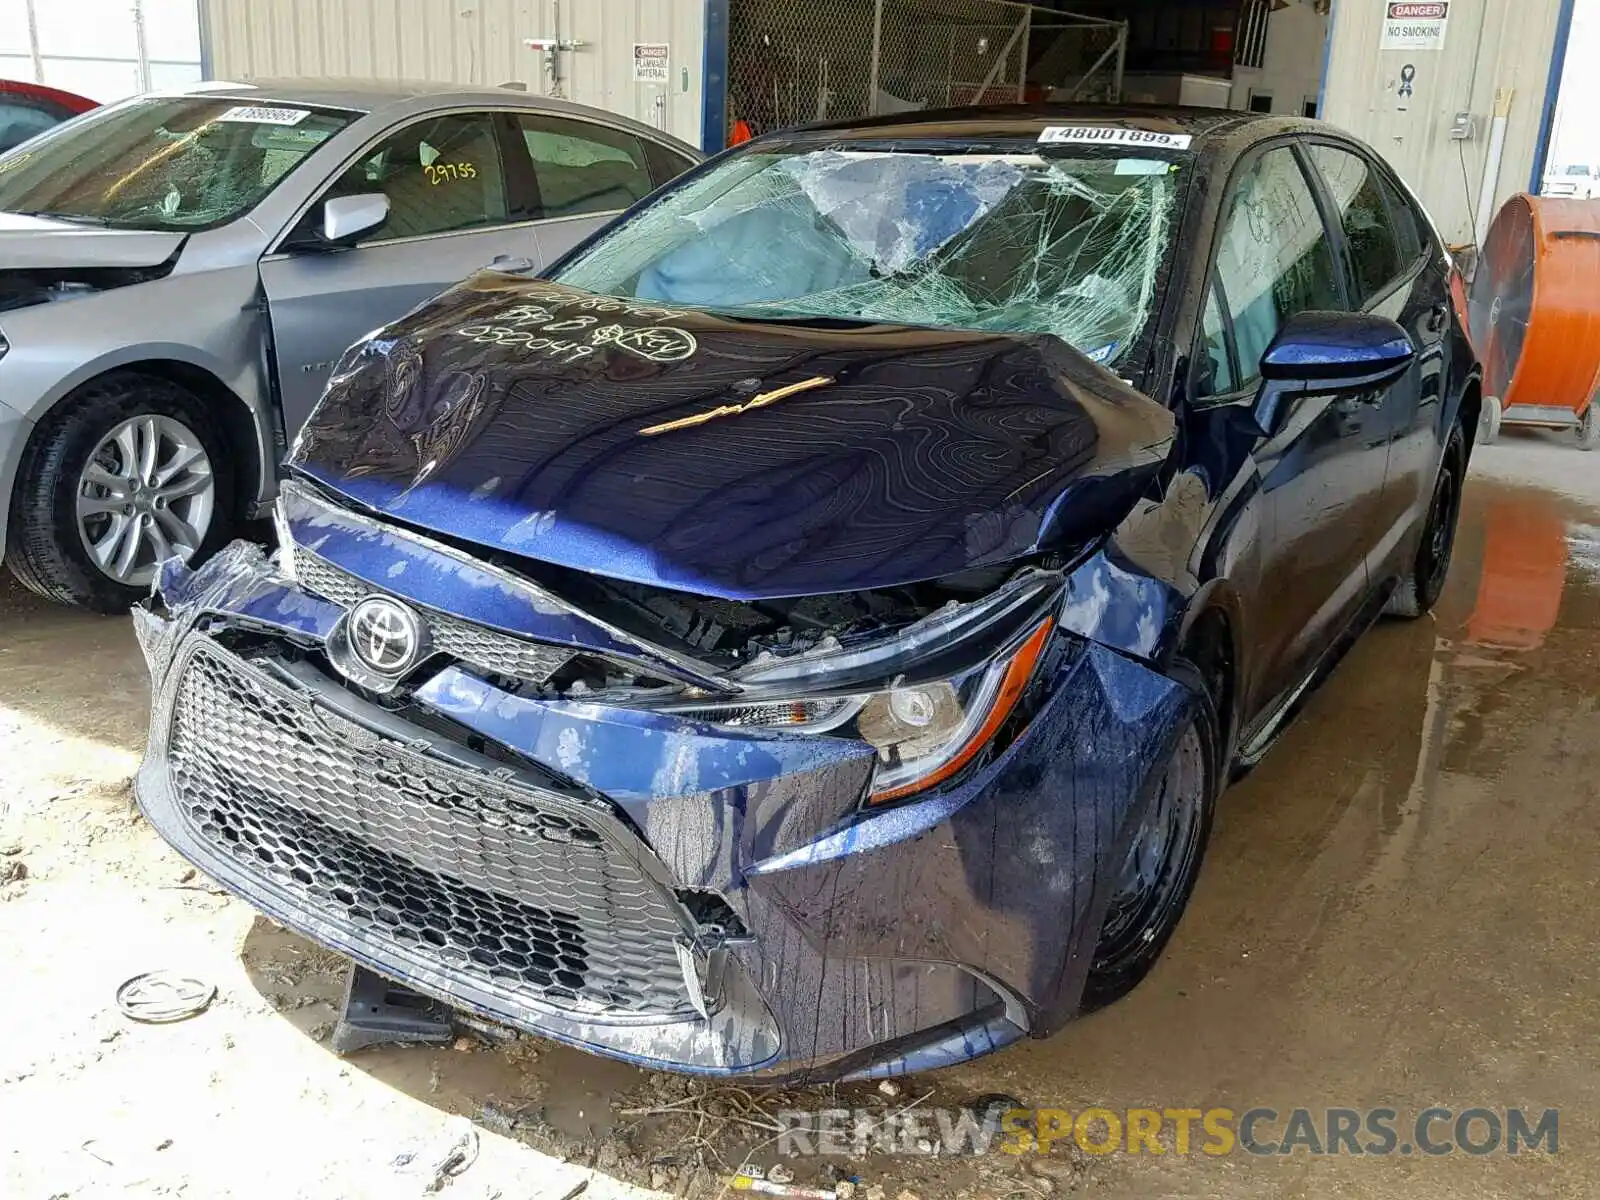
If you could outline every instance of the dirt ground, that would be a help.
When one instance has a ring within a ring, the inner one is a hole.
[[[99,1196],[549,1198],[642,1195],[635,1184],[690,1195],[718,1196],[728,1166],[775,1161],[765,1125],[776,1108],[951,1106],[1000,1092],[1037,1107],[1272,1108],[1559,1108],[1560,1153],[1365,1157],[1151,1155],[949,1158],[911,1156],[787,1163],[803,1183],[856,1175],[856,1197],[949,1196],[1520,1197],[1600,1195],[1600,1077],[1593,1065],[1600,1034],[1599,940],[1600,780],[1600,461],[1547,437],[1510,436],[1478,457],[1450,587],[1435,621],[1384,624],[1363,640],[1264,764],[1225,796],[1196,898],[1161,965],[1129,999],[1043,1040],[885,1091],[869,1086],[774,1094],[686,1084],[532,1040],[500,1048],[466,1036],[449,1048],[372,1050],[341,1060],[326,1047],[344,975],[341,963],[208,887],[133,812],[129,784],[143,741],[148,700],[144,671],[127,622],[58,611],[0,583],[0,1196],[22,1200]],[[177,1025],[135,1025],[113,1003],[119,982],[158,967],[201,978],[219,989],[209,1010]],[[439,1170],[459,1147],[471,1161],[454,1177]]]

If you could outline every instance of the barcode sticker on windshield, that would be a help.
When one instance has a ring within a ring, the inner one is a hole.
[[[214,119],[220,122],[233,122],[288,126],[297,125],[311,114],[309,110],[283,107],[255,106],[242,106],[231,107]]]
[[[1193,140],[1191,135],[1105,126],[1051,126],[1044,129],[1039,136],[1038,143],[1132,146],[1160,149],[1185,150],[1189,148]]]

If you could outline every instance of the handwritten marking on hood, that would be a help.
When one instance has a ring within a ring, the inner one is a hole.
[[[738,415],[751,410],[767,406],[790,396],[831,384],[836,380],[830,376],[817,376],[784,386],[759,394],[742,404],[724,405],[710,411],[643,428],[639,431],[642,436],[654,436],[674,430],[698,425],[725,416]]]
[[[692,356],[698,348],[697,338],[687,331],[673,326],[656,326],[645,328],[633,328],[612,324],[594,329],[589,337],[594,344],[610,344],[652,362],[663,363],[681,361]]]

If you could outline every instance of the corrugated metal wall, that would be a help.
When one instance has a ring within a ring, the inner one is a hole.
[[[1379,50],[1386,7],[1384,0],[1336,0],[1331,50],[1325,88],[1324,117],[1362,137],[1390,161],[1425,202],[1448,242],[1463,244],[1473,242],[1473,216],[1478,206],[1497,91],[1513,88],[1505,146],[1494,208],[1528,186],[1537,151],[1547,83],[1561,5],[1559,0],[1451,0],[1443,49],[1422,51]],[[1456,141],[1449,136],[1456,112],[1471,111],[1478,126],[1472,140]],[[1411,97],[1402,96],[1402,70],[1408,65],[1415,67]]]
[[[705,0],[248,0],[201,0],[211,72],[215,78],[241,80],[274,76],[349,77],[388,80],[410,79],[493,85],[519,79],[535,94],[553,92],[543,55],[525,46],[525,39],[558,37],[583,43],[579,48],[559,53],[559,93],[565,98],[635,117],[695,144],[700,143]],[[667,84],[634,82],[634,43],[664,43],[671,49]]]

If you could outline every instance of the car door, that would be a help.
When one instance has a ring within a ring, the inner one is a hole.
[[[1368,589],[1366,558],[1386,473],[1386,442],[1380,414],[1367,394],[1303,395],[1278,408],[1271,427],[1261,432],[1252,450],[1260,489],[1263,534],[1261,594],[1247,599],[1253,649],[1246,713],[1267,718],[1287,699],[1355,615]],[[1190,402],[1203,417],[1207,409],[1252,405],[1261,390],[1260,359],[1295,312],[1345,308],[1347,300],[1335,242],[1296,149],[1282,143],[1247,156],[1230,180],[1219,218],[1219,229],[1196,355],[1197,373]]]
[[[1405,568],[1395,557],[1409,549],[1407,536],[1426,515],[1441,451],[1440,436],[1447,373],[1446,342],[1450,316],[1449,278],[1440,255],[1427,253],[1426,226],[1382,168],[1353,147],[1318,142],[1308,147],[1309,156],[1322,180],[1345,245],[1352,307],[1390,318],[1405,328],[1418,352],[1411,367],[1382,398],[1381,410],[1388,444],[1388,466],[1380,520],[1370,557],[1374,577]]]
[[[275,251],[261,259],[260,273],[269,311],[278,384],[286,430],[291,439],[321,394],[331,368],[349,344],[503,255],[541,262],[527,195],[517,184],[516,161],[508,163],[505,115],[493,112],[452,112],[411,120],[384,135],[322,191]],[[331,251],[318,245],[322,203],[328,197],[381,192],[389,199],[389,216],[353,248]]]
[[[521,147],[526,149],[536,196],[537,236],[544,261],[550,263],[646,195],[695,165],[694,160],[661,142],[595,121],[531,111],[514,114],[513,122]]]

